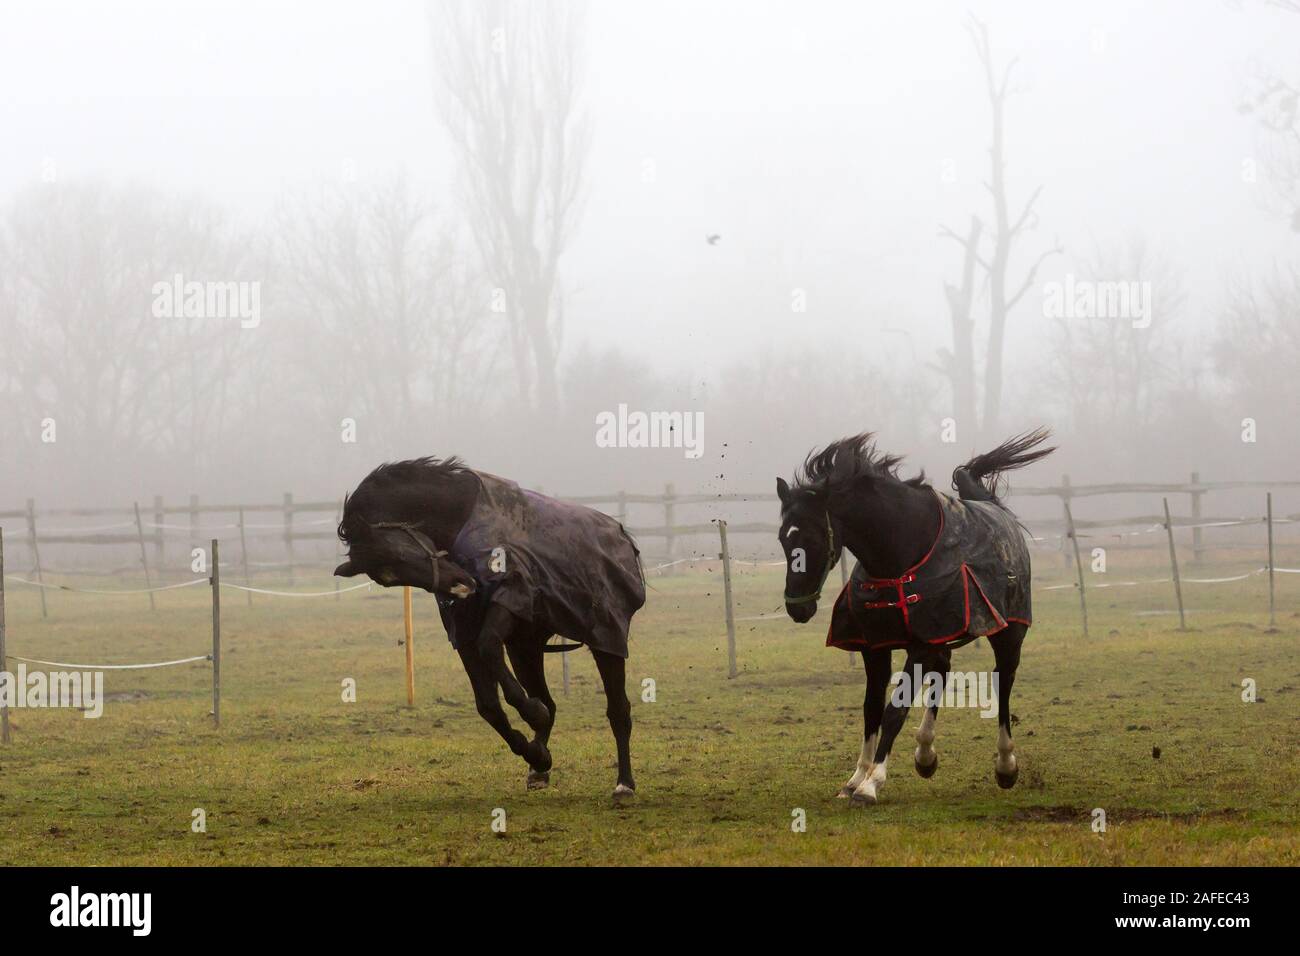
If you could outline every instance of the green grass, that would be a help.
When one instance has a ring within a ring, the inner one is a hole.
[[[842,652],[824,648],[826,610],[804,628],[782,619],[738,624],[740,676],[727,681],[720,576],[704,569],[659,579],[634,626],[628,685],[634,704],[633,755],[639,790],[633,805],[613,806],[614,752],[597,673],[585,651],[571,655],[572,689],[561,697],[559,655],[547,656],[559,708],[551,789],[527,793],[524,766],[477,715],[465,679],[426,595],[417,595],[417,707],[404,707],[401,601],[397,591],[304,601],[224,595],[223,727],[210,726],[210,667],[204,663],[152,671],[107,672],[110,701],[99,721],[65,710],[15,711],[13,743],[0,749],[0,865],[229,864],[1300,864],[1300,614],[1300,579],[1279,578],[1279,628],[1267,630],[1264,580],[1187,588],[1190,631],[1178,632],[1176,616],[1141,616],[1137,611],[1173,607],[1171,587],[1121,588],[1092,592],[1092,637],[1081,637],[1074,591],[1040,592],[1013,699],[1021,774],[1015,790],[999,791],[992,776],[996,726],[970,709],[940,711],[937,776],[922,781],[910,767],[917,709],[899,739],[880,805],[861,810],[833,797],[858,757],[863,677]],[[211,639],[207,588],[162,593],[152,614],[145,598],[50,593],[50,620],[42,621],[35,593],[13,584],[8,597],[10,653],[55,660],[104,663],[170,659],[205,652]],[[782,582],[772,568],[739,572],[736,587],[739,617],[775,611]],[[955,652],[955,669],[991,669],[992,653],[984,642]],[[1065,580],[1058,561],[1039,559],[1039,579]],[[1262,702],[1244,704],[1240,683],[1254,677]],[[1100,806],[1108,816],[1107,832],[1092,832],[1090,812]],[[206,809],[207,833],[190,832],[192,809]],[[356,679],[359,701],[343,703],[341,681]],[[494,807],[507,811],[506,834],[490,829]],[[793,809],[806,811],[807,833],[791,832]],[[656,681],[657,701],[639,700],[644,678]],[[1158,570],[1112,568],[1111,579]]]

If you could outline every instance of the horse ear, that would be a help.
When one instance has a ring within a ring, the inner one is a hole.
[[[777,493],[780,500],[783,504],[788,502],[790,497],[790,490],[786,481],[779,476],[776,480]]]

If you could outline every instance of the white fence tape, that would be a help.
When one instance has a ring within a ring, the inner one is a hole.
[[[5,575],[6,579],[16,581],[22,584],[47,590],[59,590],[104,595],[152,593],[177,589],[210,583],[207,578],[201,578],[175,584],[149,588],[133,589],[96,589],[82,588],[61,584],[48,584],[31,580],[15,575]]]
[[[123,670],[146,669],[164,667],[212,659],[211,655],[203,655],[171,661],[139,664],[79,664],[30,659],[7,653],[6,658],[33,664],[76,670]]]
[[[239,585],[227,582],[222,582],[220,587],[260,594],[293,598],[311,598],[333,596],[355,590],[372,587],[372,582],[365,582],[348,587],[335,590],[315,592],[294,592],[271,590]]]

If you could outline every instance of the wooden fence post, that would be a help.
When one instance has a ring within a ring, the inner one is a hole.
[[[1266,520],[1267,526],[1268,564],[1269,605],[1269,625],[1271,629],[1276,626],[1275,611],[1275,579],[1274,568],[1275,562],[1272,496],[1271,491],[1266,493],[1267,497]]]
[[[673,483],[669,482],[665,485],[664,504],[666,564],[670,565],[673,560],[675,539],[673,528],[675,517],[675,491]],[[665,572],[671,574],[674,570],[670,566],[664,568]]]
[[[1069,508],[1068,503],[1071,497],[1071,486],[1069,474],[1063,474],[1062,478],[1060,495],[1068,517]],[[1061,545],[1062,563],[1064,569],[1068,570],[1070,566],[1070,561],[1069,552],[1067,549],[1065,539],[1062,539]],[[1077,546],[1075,550],[1077,554]]]
[[[562,692],[564,696],[568,696],[569,692],[570,676],[569,651],[560,654],[561,658],[562,672]]]
[[[156,611],[156,607],[152,584],[147,558],[147,552],[138,502],[133,502],[134,514],[139,544],[140,556],[145,578],[146,586],[149,590],[149,600],[151,611]]]
[[[200,538],[199,534],[200,512],[199,496],[191,493],[189,501],[189,515],[191,547],[195,546]]]
[[[1165,517],[1165,527],[1167,532],[1168,544],[1172,574],[1178,606],[1180,624],[1178,630],[1186,630],[1184,605],[1181,590],[1181,584],[1175,549],[1172,522],[1167,498],[1162,498]]]
[[[241,557],[246,587],[251,589],[251,585],[245,527],[245,518],[244,509],[240,505],[238,515],[241,550]],[[252,590],[246,590],[247,606],[251,607],[253,602]]]
[[[1202,560],[1203,543],[1202,538],[1202,529],[1197,526],[1192,528],[1193,563],[1200,564]],[[1191,501],[1191,515],[1195,524],[1199,525],[1202,514],[1202,491],[1192,491],[1190,495]],[[1193,471],[1190,476],[1191,483],[1194,487],[1199,485],[1200,481],[1199,472]]]
[[[213,714],[215,727],[220,727],[220,678],[221,656],[220,625],[220,588],[219,547],[217,539],[211,539],[210,546],[212,606],[212,653],[213,675]]]
[[[721,550],[719,554],[723,567],[724,598],[728,645],[728,679],[737,677],[736,657],[735,626],[732,591],[730,559],[727,536],[727,522],[718,518]]]
[[[1067,534],[1073,543],[1073,552],[1077,575],[1077,586],[1079,591],[1083,631],[1085,638],[1089,636],[1084,579],[1084,575],[1079,550],[1078,539],[1073,519],[1068,497],[1063,497],[1063,502],[1067,528]]]
[[[154,534],[155,564],[160,570],[160,576],[164,573],[165,563],[165,515],[163,497],[155,494],[153,503],[154,525],[153,536]]]
[[[3,530],[0,527],[0,676],[5,676],[7,672],[4,576]],[[8,707],[3,703],[4,698],[0,695],[0,743],[9,743],[11,738]],[[15,678],[11,677],[5,677],[8,691],[16,691]]]
[[[616,517],[620,524],[626,525],[627,519],[627,498],[625,490],[619,490],[617,497],[617,508]]]
[[[403,598],[405,641],[405,671],[407,703],[409,708],[415,706],[414,673],[412,590],[410,586],[404,586],[403,591]]]
[[[294,583],[294,493],[285,491],[285,553],[289,559],[289,584]]]
[[[283,498],[283,508],[284,540],[288,562],[288,581],[292,585],[295,579],[293,533],[293,497],[291,492],[285,492]]]
[[[40,593],[42,615],[43,619],[48,617],[47,602],[43,578],[43,570],[40,555],[36,525],[36,519],[34,499],[28,498],[26,502],[27,520],[30,544],[37,581],[41,585],[38,589]]]

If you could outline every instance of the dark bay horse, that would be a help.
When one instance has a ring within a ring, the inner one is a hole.
[[[1002,788],[1012,788],[1019,772],[1011,736],[1010,696],[1024,638],[1031,622],[1030,559],[1021,528],[996,495],[999,474],[1041,459],[1055,449],[1039,447],[1049,435],[1041,429],[1013,438],[956,469],[952,481],[958,497],[937,493],[921,475],[904,481],[897,473],[901,458],[878,452],[869,433],[840,440],[807,457],[792,486],[777,478],[781,510],[780,543],[786,555],[785,609],[794,622],[805,623],[813,617],[827,577],[846,548],[859,562],[833,608],[828,645],[863,652],[867,681],[861,754],[854,772],[838,794],[859,803],[874,803],[886,778],[886,761],[915,696],[928,681],[914,762],[919,775],[929,779],[937,767],[934,727],[953,648],[985,635],[994,649],[999,730],[994,775]],[[891,654],[898,647],[906,650],[905,687],[886,698],[891,678]]]
[[[346,577],[365,573],[382,586],[416,586],[437,595],[441,619],[469,677],[478,712],[531,768],[527,780],[529,790],[547,786],[552,762],[547,745],[557,709],[544,677],[543,651],[568,650],[585,643],[593,655],[607,696],[607,716],[616,741],[618,770],[615,798],[630,796],[635,790],[630,758],[631,710],[624,686],[630,618],[645,603],[645,589],[637,548],[618,521],[596,511],[524,490],[513,482],[467,468],[458,459],[423,459],[380,465],[346,498],[338,535],[348,547],[348,558],[334,573]],[[535,733],[531,740],[510,725],[497,689]],[[556,633],[578,644],[557,647],[546,643]]]

